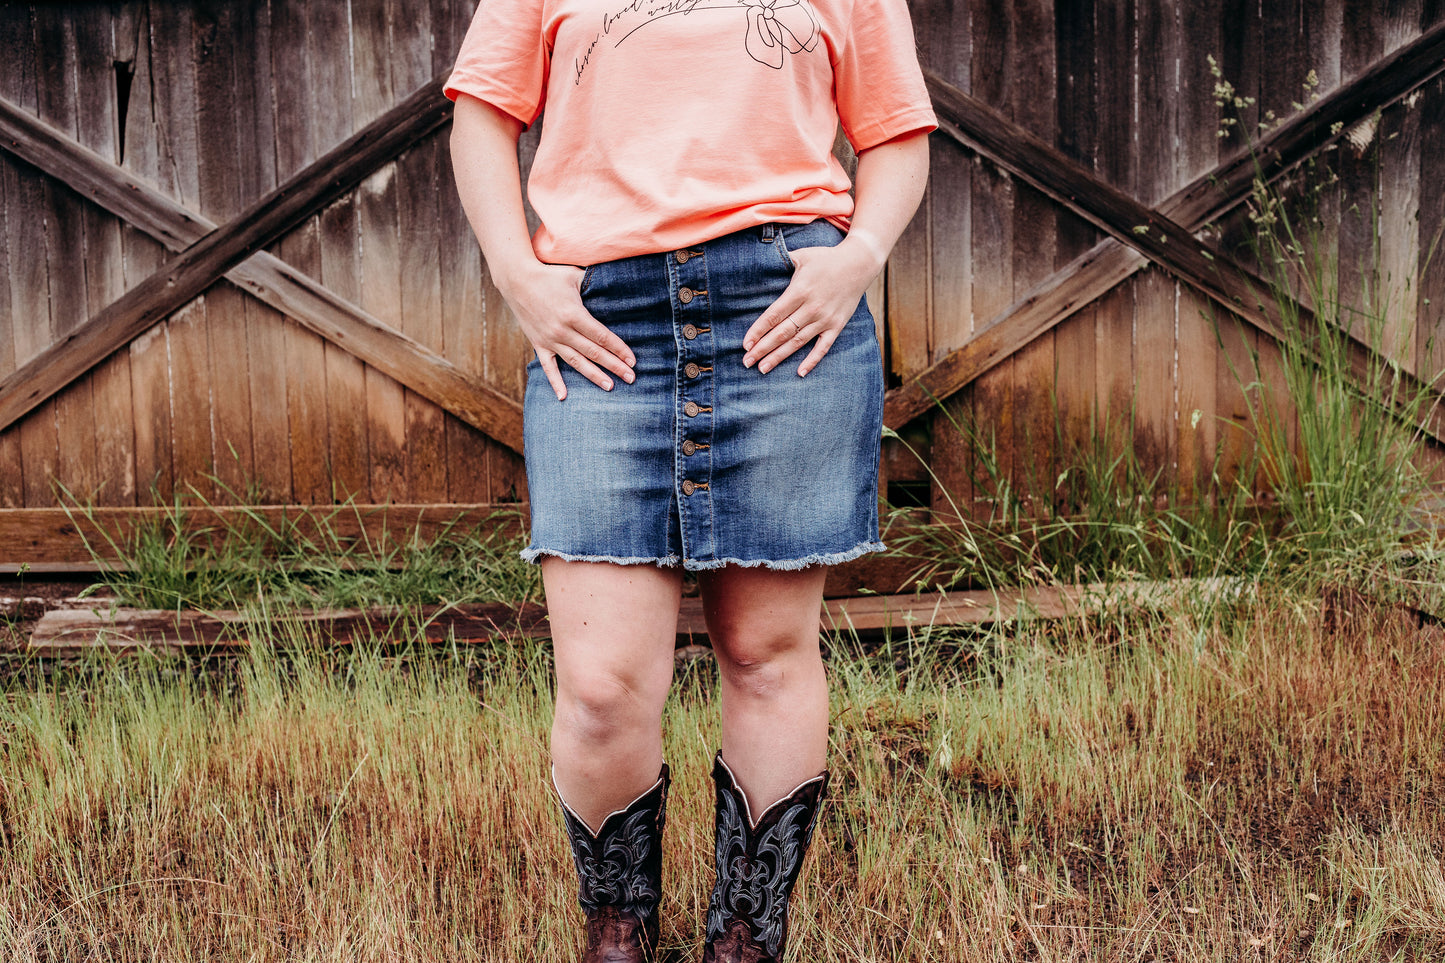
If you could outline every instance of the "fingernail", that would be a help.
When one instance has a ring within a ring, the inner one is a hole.
[[[755,343],[755,340],[750,339],[743,341],[743,347],[747,350],[751,350]]]
[[[614,387],[613,383],[609,380],[604,382],[602,386],[604,390],[611,391]]]
[[[767,364],[764,364],[759,367],[759,373],[765,374],[770,371],[772,366]]]
[[[755,359],[745,356],[743,360],[744,367],[748,368],[752,367]]]

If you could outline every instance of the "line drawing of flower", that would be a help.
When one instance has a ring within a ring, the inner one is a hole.
[[[816,47],[819,37],[819,25],[817,19],[806,0],[747,0],[746,5],[748,19],[745,46],[748,53],[757,62],[776,69],[782,69],[785,51],[795,54],[812,51]]]

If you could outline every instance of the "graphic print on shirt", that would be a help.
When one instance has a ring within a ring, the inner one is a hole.
[[[586,69],[599,47],[616,47],[637,31],[666,17],[691,15],[703,12],[720,11],[745,14],[744,51],[758,63],[778,70],[784,66],[786,53],[797,54],[811,52],[816,48],[820,35],[819,21],[808,0],[713,0],[631,0],[612,12],[604,13],[602,28],[575,63],[574,84],[582,83]]]

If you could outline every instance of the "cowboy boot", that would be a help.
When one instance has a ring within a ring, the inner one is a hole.
[[[788,902],[814,831],[819,806],[830,778],[826,771],[802,783],[787,796],[772,805],[754,822],[744,793],[719,753],[716,758],[713,775],[716,785],[716,880],[708,911],[703,963],[781,963],[786,944],[788,921]]]
[[[661,848],[670,771],[665,763],[655,784],[625,808],[609,814],[596,834],[569,808],[558,792],[567,832],[579,878],[579,900],[586,922],[586,943],[581,963],[652,963],[657,946],[662,857]]]

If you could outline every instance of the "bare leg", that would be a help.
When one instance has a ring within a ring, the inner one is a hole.
[[[826,568],[818,567],[794,571],[731,567],[701,574],[707,628],[718,661],[722,683],[722,754],[748,799],[754,817],[825,768],[828,739],[828,690],[819,648],[820,613]]]
[[[568,806],[595,831],[610,812],[624,808],[656,782],[662,764],[661,715],[671,682],[681,584],[681,572],[644,565],[624,566],[546,559],[541,562],[556,659],[557,705],[550,742],[556,784]]]

